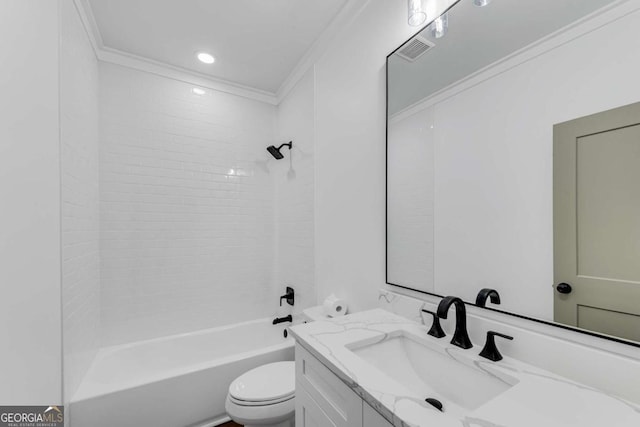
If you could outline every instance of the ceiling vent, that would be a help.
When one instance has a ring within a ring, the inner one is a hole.
[[[417,59],[435,46],[432,42],[420,36],[416,36],[400,48],[396,53],[401,57],[409,62],[413,62]]]

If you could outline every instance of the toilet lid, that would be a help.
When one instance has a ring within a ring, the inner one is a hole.
[[[295,391],[295,367],[294,362],[277,362],[258,367],[249,371],[242,375],[232,382],[229,388],[229,394],[234,398],[241,401],[254,402],[265,402],[283,399],[294,395]]]

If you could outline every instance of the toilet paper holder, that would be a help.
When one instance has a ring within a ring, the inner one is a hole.
[[[282,306],[282,300],[285,299],[288,304],[292,306],[294,305],[295,296],[294,295],[294,289],[288,286],[286,288],[286,293],[280,297],[280,306]]]

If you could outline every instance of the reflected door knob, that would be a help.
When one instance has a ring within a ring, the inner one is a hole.
[[[572,288],[570,284],[566,283],[561,283],[556,286],[557,293],[558,292],[562,294],[568,294],[572,292]]]

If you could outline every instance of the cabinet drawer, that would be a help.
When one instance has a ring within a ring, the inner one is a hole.
[[[317,404],[320,408],[336,426],[355,426],[362,425],[362,399],[312,355],[298,344],[295,349],[296,371],[296,389],[302,388]]]

